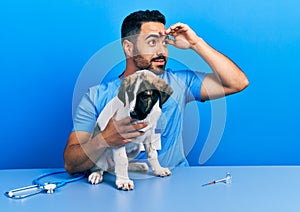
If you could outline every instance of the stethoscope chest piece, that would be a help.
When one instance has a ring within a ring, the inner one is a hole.
[[[48,184],[45,184],[44,187],[44,191],[45,189],[46,193],[50,194],[54,193],[54,192],[57,187],[57,185],[52,183]]]
[[[35,179],[33,181],[33,185],[19,188],[8,191],[4,193],[5,196],[9,198],[16,199],[21,199],[34,195],[41,193],[53,194],[55,190],[56,189],[63,186],[68,183],[74,182],[84,178],[86,176],[83,174],[78,174],[77,176],[70,179],[63,180],[54,182],[50,182],[44,183],[40,181],[42,178],[53,175],[62,173],[66,173],[66,171],[62,170],[64,171],[57,171],[44,174],[43,174],[39,176]]]

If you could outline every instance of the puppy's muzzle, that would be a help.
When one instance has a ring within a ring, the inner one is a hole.
[[[136,111],[131,111],[130,114],[131,119],[137,119],[137,121],[139,117]]]

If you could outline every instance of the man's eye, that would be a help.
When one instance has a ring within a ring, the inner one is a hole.
[[[151,46],[155,46],[156,42],[155,40],[151,40],[147,43]]]
[[[163,45],[167,45],[168,44],[168,40],[171,38],[169,36],[165,37],[165,39],[163,41]]]

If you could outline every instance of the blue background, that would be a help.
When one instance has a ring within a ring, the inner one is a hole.
[[[124,17],[135,10],[144,9],[158,9],[167,16],[167,26],[180,21],[188,24],[211,45],[234,60],[248,76],[251,85],[243,92],[226,98],[227,113],[224,133],[219,146],[213,156],[203,165],[300,165],[299,121],[300,117],[299,86],[300,12],[299,14],[300,2],[296,0],[255,0],[249,1],[229,0],[201,1],[191,0],[187,1],[161,0],[143,1],[137,0],[127,1],[73,0],[15,1],[2,1],[0,9],[0,88],[1,92],[0,129],[0,168],[20,168],[63,167],[63,150],[72,126],[72,102],[74,87],[84,65],[99,49],[120,38],[120,27]],[[210,125],[210,102],[198,105],[201,116],[200,130],[196,143],[191,150],[188,157],[192,165],[198,165],[198,159]],[[194,123],[195,116],[187,116],[185,123]]]

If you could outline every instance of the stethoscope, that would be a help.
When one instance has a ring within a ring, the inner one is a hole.
[[[73,176],[69,179],[62,180],[49,182],[41,182],[41,179],[54,175],[59,174],[66,173],[66,171],[64,170],[60,170],[56,171],[43,174],[37,177],[32,181],[32,185],[15,189],[6,192],[3,194],[9,198],[16,199],[21,199],[34,195],[41,193],[46,193],[50,194],[54,193],[55,189],[59,188],[67,184],[68,183],[74,182],[83,179],[85,176],[85,174],[77,174]]]

